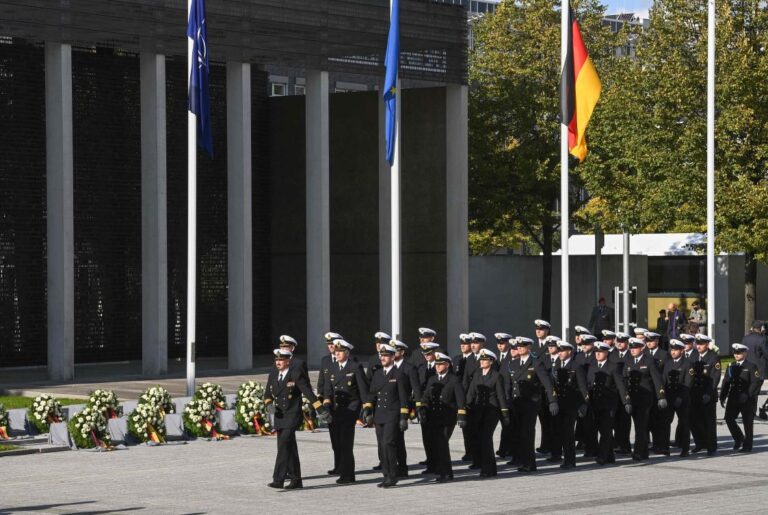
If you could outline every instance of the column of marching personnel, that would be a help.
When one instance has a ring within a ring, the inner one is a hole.
[[[437,483],[454,480],[449,441],[457,425],[461,429],[465,451],[461,459],[482,478],[497,476],[497,456],[505,459],[523,475],[537,471],[537,453],[566,470],[576,467],[576,450],[602,467],[616,462],[616,455],[630,455],[633,461],[647,461],[651,452],[668,456],[675,446],[682,458],[705,450],[710,457],[717,452],[716,407],[718,400],[725,409],[725,419],[737,452],[751,452],[753,443],[753,422],[763,378],[761,367],[748,356],[750,347],[737,343],[732,345],[734,361],[723,371],[711,339],[703,334],[682,334],[669,342],[668,350],[660,348],[661,335],[638,327],[631,334],[603,330],[599,338],[582,326],[576,326],[573,344],[550,334],[551,325],[545,320],[535,320],[535,338],[495,333],[496,351],[486,348],[486,336],[476,332],[459,335],[460,354],[450,357],[437,342],[434,329],[419,328],[419,351],[408,356],[408,345],[380,331],[374,334],[377,352],[365,366],[352,354],[353,346],[337,333],[325,333],[328,354],[322,359],[316,391],[312,390],[306,363],[294,356],[297,340],[284,334],[274,352],[275,367],[268,379],[264,398],[277,433],[278,452],[270,487],[292,489],[303,487],[295,433],[302,419],[302,395],[316,408],[319,421],[328,424],[334,464],[328,472],[341,485],[355,483],[354,437],[356,425],[375,428],[380,470],[384,479],[378,486],[389,489],[409,474],[404,435],[412,421],[418,420],[425,454],[423,475],[433,475]],[[498,424],[502,424],[499,448],[494,451],[493,436]],[[540,423],[539,446],[535,446],[537,418]],[[671,424],[676,417],[677,429],[671,442]],[[742,416],[743,431],[735,420]],[[634,425],[634,443],[629,439]]]

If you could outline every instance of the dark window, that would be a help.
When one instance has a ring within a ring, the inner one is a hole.
[[[648,257],[648,290],[650,294],[665,293],[704,293],[706,289],[706,265],[705,258],[701,256],[673,256],[669,257]]]

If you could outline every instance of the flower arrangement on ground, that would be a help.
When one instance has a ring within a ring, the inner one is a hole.
[[[213,383],[205,383],[199,387],[195,393],[194,398],[206,400],[212,405],[215,410],[219,410],[226,409],[226,400],[221,386]]]
[[[164,420],[164,413],[160,406],[147,401],[146,403],[139,403],[134,410],[128,417],[128,431],[143,443],[149,442],[160,443],[165,443],[166,428]]]
[[[302,408],[303,420],[301,424],[299,429],[305,431],[314,431],[317,427],[316,413],[310,402],[306,397],[302,396]]]
[[[219,440],[223,440],[228,439],[228,436],[220,434],[216,429],[216,411],[223,409],[226,403],[223,392],[220,386],[210,383],[206,383],[199,387],[192,399],[185,408],[183,415],[184,426],[187,432],[196,437],[208,437]]]
[[[264,389],[262,385],[254,381],[249,381],[242,384],[239,388],[237,394],[237,399],[235,407],[235,419],[241,430],[250,434],[268,435],[272,434],[273,430],[266,411],[266,405],[263,400]]]
[[[156,406],[161,412],[161,414],[174,413],[175,411],[175,407],[170,394],[166,389],[158,385],[154,387],[149,388],[139,397],[138,404],[150,404]]]
[[[28,418],[41,434],[49,432],[51,423],[61,422],[63,417],[62,406],[56,398],[48,394],[43,394],[36,397],[35,398],[30,409]]]
[[[97,389],[91,393],[87,405],[88,406],[102,414],[105,419],[112,418],[117,418],[118,399],[115,393],[110,390]]]
[[[69,432],[77,447],[80,448],[110,448],[110,440],[107,431],[107,420],[102,412],[94,407],[89,405],[79,412],[72,416],[68,423]]]
[[[2,403],[0,403],[0,439],[8,440],[10,438],[7,432],[7,427],[9,423],[9,416],[8,412]]]

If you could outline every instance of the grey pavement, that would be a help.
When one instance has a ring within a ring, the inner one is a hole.
[[[721,451],[713,458],[698,455],[685,459],[653,456],[649,463],[637,464],[622,458],[618,465],[602,468],[582,460],[574,471],[564,472],[540,459],[537,475],[521,476],[501,460],[499,478],[482,480],[457,461],[464,449],[458,429],[450,442],[457,480],[452,483],[436,485],[418,473],[422,467],[411,465],[411,477],[387,492],[376,487],[382,476],[369,468],[378,461],[374,430],[358,428],[356,434],[357,485],[338,487],[325,471],[333,465],[328,432],[298,433],[298,442],[305,488],[298,491],[278,491],[265,487],[270,480],[276,451],[275,437],[241,437],[222,442],[196,441],[187,444],[156,447],[137,446],[114,452],[75,451],[0,458],[0,514],[13,513],[58,514],[67,513],[230,514],[277,513],[564,513],[733,513],[765,513],[768,495],[768,423],[757,422],[754,454],[732,454],[730,437],[721,419],[718,428]],[[406,434],[409,463],[415,464],[424,458],[419,425],[412,425]]]

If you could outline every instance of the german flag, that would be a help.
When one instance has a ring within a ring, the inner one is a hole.
[[[570,23],[568,29],[567,54],[561,78],[561,98],[562,122],[568,126],[568,144],[569,152],[583,162],[587,154],[587,144],[585,134],[589,120],[601,94],[601,83],[597,72],[584,44],[581,34],[578,21],[574,19],[569,5]]]

